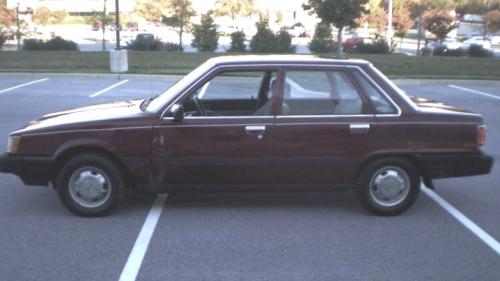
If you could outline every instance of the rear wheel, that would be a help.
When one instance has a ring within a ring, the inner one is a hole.
[[[64,205],[72,212],[78,215],[85,216],[99,216],[107,214],[114,209],[122,195],[124,187],[123,177],[113,161],[105,157],[98,154],[90,153],[92,154],[83,154],[76,156],[65,163],[60,170],[56,180],[56,185],[59,197]]]
[[[395,158],[388,158],[375,161],[368,164],[361,173],[357,185],[357,191],[358,197],[363,207],[375,214],[388,216],[401,214],[412,206],[418,197],[419,191],[419,177],[412,164],[403,159]]]

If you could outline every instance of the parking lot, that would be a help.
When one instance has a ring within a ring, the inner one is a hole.
[[[487,145],[483,148],[496,159],[492,174],[482,176],[439,180],[435,181],[436,192],[425,189],[412,209],[398,217],[376,217],[364,211],[358,203],[354,192],[315,193],[200,193],[159,195],[143,193],[128,195],[113,216],[99,218],[83,218],[72,215],[60,203],[56,193],[50,188],[26,186],[15,176],[0,173],[0,280],[119,280],[121,275],[124,280],[498,280],[500,273],[500,175],[500,82],[472,81],[406,81],[396,81],[410,95],[435,99],[482,114],[488,127]],[[84,105],[148,97],[160,93],[179,78],[174,76],[145,76],[21,74],[0,74],[0,154],[6,150],[8,133],[47,113]]]

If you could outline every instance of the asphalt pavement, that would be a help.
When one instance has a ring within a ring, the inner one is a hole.
[[[0,173],[0,280],[119,280],[131,256],[142,246],[145,251],[140,263],[131,263],[138,268],[137,280],[402,280],[500,280],[500,256],[485,239],[423,192],[413,208],[401,216],[385,218],[371,215],[360,207],[353,192],[315,193],[215,193],[169,194],[163,206],[154,205],[157,194],[130,194],[112,216],[101,218],[80,218],[69,213],[60,203],[52,188],[26,186],[15,176]],[[47,113],[97,103],[143,98],[160,93],[180,77],[172,76],[59,75],[51,74],[0,74],[0,153],[5,152],[8,133]],[[438,100],[483,114],[488,128],[488,139],[484,150],[496,158],[494,170],[488,175],[435,181],[436,193],[498,243],[500,239],[500,162],[500,83],[479,81],[397,81],[408,94]],[[161,211],[152,229],[148,247],[140,243],[145,223],[152,215],[151,210]]]

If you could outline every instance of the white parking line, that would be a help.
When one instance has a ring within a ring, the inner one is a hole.
[[[421,190],[439,205],[446,211],[475,235],[487,245],[500,256],[500,243],[491,236],[463,214],[435,192],[421,184]]]
[[[44,78],[42,79],[33,81],[19,85],[12,87],[6,89],[0,90],[0,94],[2,94],[9,91],[23,87],[37,83],[45,81],[46,81],[50,78]]]
[[[111,90],[114,88],[126,83],[130,81],[127,79],[128,80],[124,80],[110,86],[104,89],[89,96],[89,97],[93,98]]]
[[[496,99],[500,99],[500,96],[498,96],[491,94],[475,90],[467,88],[454,85],[447,85],[452,88],[458,89],[472,93],[478,94],[481,95],[492,98]]]
[[[164,206],[168,195],[166,194],[159,194],[154,203],[147,216],[143,226],[139,234],[131,252],[125,265],[120,276],[119,281],[135,281],[151,239]]]

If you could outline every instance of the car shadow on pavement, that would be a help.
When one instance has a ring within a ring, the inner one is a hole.
[[[353,191],[347,192],[204,192],[182,193],[175,193],[169,194],[166,205],[168,209],[177,208],[201,208],[205,209],[216,208],[255,209],[255,210],[272,209],[323,209],[327,208],[345,213],[352,213],[361,214],[365,213],[361,208]]]

